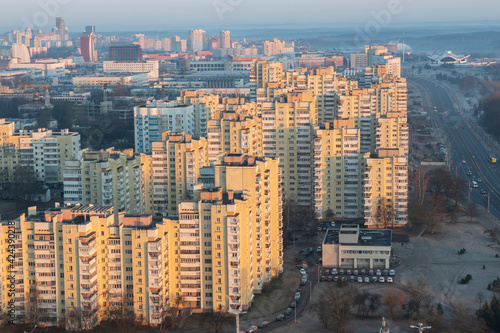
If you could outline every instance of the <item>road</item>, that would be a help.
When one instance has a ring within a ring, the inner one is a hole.
[[[482,182],[478,182],[478,188],[474,188],[470,185],[466,193],[475,202],[486,207],[488,202],[488,194],[490,198],[490,212],[500,218],[500,165],[488,162],[488,156],[492,153],[498,157],[500,157],[489,145],[488,140],[480,128],[459,106],[450,95],[446,88],[437,82],[421,78],[413,78],[408,81],[414,83],[422,88],[427,97],[423,99],[424,109],[429,111],[434,126],[441,126],[448,140],[446,146],[450,155],[448,159],[451,163],[451,171],[458,173],[468,184],[481,178]],[[485,226],[488,230],[499,226],[494,222]],[[481,194],[482,189],[486,190],[486,194]],[[472,175],[467,175],[468,171]],[[432,110],[436,107],[437,111]]]
[[[287,316],[283,321],[275,321],[275,318],[271,318],[268,320],[271,324],[267,327],[258,330],[258,332],[270,332],[277,328],[279,328],[295,322],[295,318],[299,318],[301,314],[306,308],[310,301],[311,294],[310,293],[312,289],[318,282],[318,258],[322,255],[318,253],[314,252],[307,258],[308,268],[307,272],[308,274],[308,281],[306,285],[300,287],[301,298],[297,306],[294,310],[291,315]],[[317,249],[314,246],[313,249]]]

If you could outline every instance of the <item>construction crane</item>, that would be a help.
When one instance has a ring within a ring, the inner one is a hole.
[[[418,332],[422,332],[426,329],[429,329],[433,327],[429,326],[423,326],[423,324],[422,323],[418,323],[418,325],[410,325],[410,328],[414,328],[418,329]]]

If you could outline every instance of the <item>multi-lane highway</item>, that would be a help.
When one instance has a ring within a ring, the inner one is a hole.
[[[430,115],[434,117],[433,122],[436,126],[441,126],[447,137],[447,148],[451,148],[448,152],[452,172],[456,172],[470,184],[467,195],[470,195],[471,199],[481,205],[486,206],[488,202],[488,194],[490,199],[490,212],[500,218],[500,164],[490,164],[488,157],[492,152],[496,153],[488,144],[488,140],[475,123],[460,108],[452,99],[446,89],[440,83],[422,78],[413,78],[408,80],[419,85],[427,96],[423,98],[424,107],[428,110]],[[478,188],[471,187],[474,179],[478,184]],[[493,222],[488,228],[492,228],[496,226]],[[487,192],[482,195],[481,190]],[[437,111],[431,111],[436,107]]]

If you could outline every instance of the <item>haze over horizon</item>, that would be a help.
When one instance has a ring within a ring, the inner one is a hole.
[[[384,27],[396,26],[404,24],[447,23],[452,24],[478,24],[482,22],[493,25],[497,20],[497,13],[500,9],[500,3],[487,0],[477,0],[472,3],[460,3],[450,0],[444,0],[437,2],[430,0],[393,0],[383,1],[357,0],[347,3],[319,0],[311,0],[301,3],[294,3],[282,0],[274,0],[270,3],[264,0],[189,0],[170,2],[159,0],[147,0],[139,2],[130,0],[86,1],[79,0],[68,2],[68,0],[24,0],[21,7],[18,2],[10,0],[1,4],[0,21],[0,30],[5,31],[24,28],[28,25],[37,26],[47,32],[54,26],[55,17],[64,17],[70,32],[82,31],[85,25],[95,25],[98,31],[165,30],[188,28],[205,28],[272,25],[277,27],[284,26],[317,27],[335,26],[349,28],[353,28],[376,20],[378,16]],[[388,12],[390,16],[378,15]]]

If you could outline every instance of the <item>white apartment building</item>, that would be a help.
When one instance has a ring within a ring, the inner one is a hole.
[[[161,133],[169,131],[172,132],[183,132],[194,137],[206,136],[206,133],[196,133],[196,128],[195,119],[207,119],[209,115],[195,115],[195,110],[202,112],[207,112],[207,108],[201,108],[195,109],[194,105],[179,105],[177,101],[172,101],[168,102],[161,100],[149,102],[145,107],[134,107],[135,151],[139,153],[151,153],[152,149],[152,143],[161,140]]]

